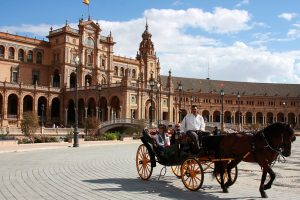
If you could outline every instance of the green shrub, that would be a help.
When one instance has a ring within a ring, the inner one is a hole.
[[[108,133],[104,133],[103,138],[104,136],[105,140],[116,140],[120,139],[120,133],[118,132],[106,132]]]
[[[21,121],[21,130],[23,134],[27,137],[33,142],[34,142],[35,138],[34,140],[35,133],[39,126],[38,121],[37,114],[30,111],[28,112],[24,112],[23,115],[23,119]]]

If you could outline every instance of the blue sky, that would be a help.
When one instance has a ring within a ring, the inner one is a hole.
[[[295,83],[300,84],[300,1],[289,0],[156,0],[90,0],[90,13],[93,20],[99,22],[102,29],[101,34],[105,36],[111,31],[116,43],[114,50],[115,54],[130,57],[135,57],[141,39],[141,35],[145,28],[145,22],[147,18],[155,49],[160,60],[162,69],[162,74],[167,75],[170,68],[173,75],[195,78],[208,78],[222,80],[256,82],[287,83]],[[87,6],[83,4],[81,0],[11,0],[7,1],[0,1],[0,31],[40,38],[46,38],[50,27],[61,28],[67,19],[72,27],[76,28],[79,20],[82,16],[85,20],[88,15]]]

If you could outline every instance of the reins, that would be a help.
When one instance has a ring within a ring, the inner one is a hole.
[[[275,152],[279,155],[280,155],[279,157],[278,158],[278,162],[280,162],[285,163],[286,161],[286,160],[281,150],[273,147],[270,145],[266,137],[265,136],[264,132],[262,130],[262,134],[263,138],[267,145],[264,147],[267,147],[271,149],[271,150]],[[276,161],[276,159],[275,159],[272,165],[274,165]],[[281,156],[283,159],[283,161],[280,160],[280,157]],[[281,135],[283,138],[282,134]]]

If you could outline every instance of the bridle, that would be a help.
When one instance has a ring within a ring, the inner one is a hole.
[[[285,141],[284,136],[284,132],[285,134],[286,128],[284,131],[280,133],[281,141],[281,145],[280,145],[277,147],[271,146],[270,142],[268,140],[265,135],[264,131],[262,131],[262,135],[263,139],[266,144],[265,148],[269,148],[271,150],[275,152],[283,158],[285,162],[285,160],[284,156],[285,157],[283,153],[284,153],[284,149],[286,148],[286,144],[287,144]],[[295,140],[295,136],[294,135],[293,139],[289,140],[290,144]]]
[[[283,154],[282,146],[283,148],[284,146],[283,137],[283,133],[279,134],[281,135],[281,145],[278,147],[272,147],[269,142],[265,136],[264,132],[262,131],[263,140],[264,140],[266,144],[265,148],[269,148],[273,151],[277,153],[283,157],[284,157]]]

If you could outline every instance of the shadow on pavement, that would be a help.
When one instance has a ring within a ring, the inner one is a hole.
[[[109,187],[101,187],[96,190],[111,191],[119,191],[136,192],[152,194],[155,194],[161,197],[177,199],[182,199],[186,200],[193,199],[197,199],[199,198],[209,200],[220,199],[220,198],[211,194],[205,192],[201,192],[201,190],[194,192],[180,189],[174,186],[170,182],[163,180],[155,180],[151,179],[151,181],[144,181],[140,179],[112,178],[107,179],[85,180],[83,181],[96,184],[105,184],[105,186],[108,184],[115,184],[115,186]]]

